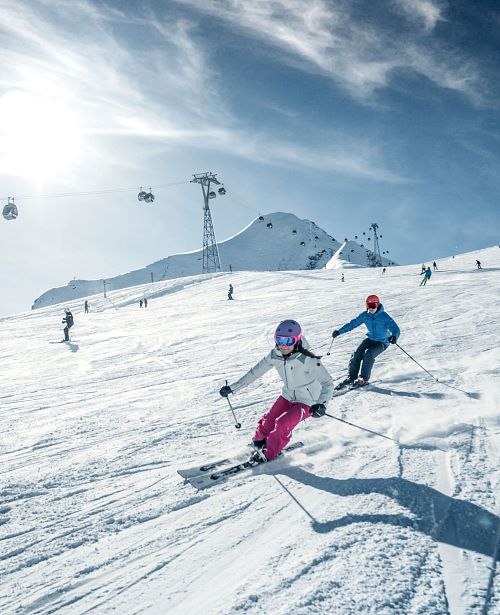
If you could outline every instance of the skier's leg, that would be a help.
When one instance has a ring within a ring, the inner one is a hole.
[[[69,331],[68,326],[65,326],[64,331],[65,341],[69,341]]]
[[[281,415],[293,404],[280,395],[274,403],[270,410],[261,417],[258,423],[253,439],[255,441],[263,440],[267,438],[269,434],[275,427],[275,420]]]
[[[362,365],[361,370],[361,376],[365,381],[369,381],[371,374],[372,368],[376,357],[380,354],[386,349],[385,345],[381,342],[377,342],[370,340],[368,340],[372,343],[365,353],[363,357]]]
[[[282,413],[275,421],[275,427],[267,437],[266,447],[264,452],[268,460],[274,459],[289,442],[294,428],[303,420],[310,417],[310,407],[304,404],[298,403],[293,403],[286,412]]]
[[[369,347],[371,339],[365,338],[361,343],[352,355],[349,364],[349,369],[348,367],[350,381],[354,381],[358,376],[360,366],[363,356],[366,350]]]

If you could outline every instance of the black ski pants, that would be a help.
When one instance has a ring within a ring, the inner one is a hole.
[[[354,381],[358,376],[361,365],[361,371],[360,376],[367,382],[370,378],[372,368],[376,357],[384,351],[387,347],[381,342],[365,338],[354,352],[351,357],[349,364],[349,378]]]
[[[70,329],[72,325],[68,326],[67,324],[64,328],[64,331],[65,341],[69,341],[69,329]]]

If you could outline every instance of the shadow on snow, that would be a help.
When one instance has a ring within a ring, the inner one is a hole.
[[[414,519],[400,514],[372,514],[350,515],[331,521],[319,522],[305,509],[284,485],[280,483],[312,520],[314,530],[320,533],[325,533],[350,524],[362,522],[391,524],[396,526],[412,528],[429,536],[436,541],[499,559],[497,538],[500,534],[500,520],[498,516],[475,504],[445,495],[436,489],[398,477],[366,479],[357,479],[353,478],[345,480],[317,476],[299,468],[289,468],[278,473],[304,484],[340,496],[349,496],[378,493],[394,500],[414,514]]]

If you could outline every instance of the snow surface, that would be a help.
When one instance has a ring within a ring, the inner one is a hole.
[[[0,613],[235,614],[500,614],[500,581],[498,575],[500,417],[499,413],[500,313],[500,250],[496,247],[437,261],[439,268],[426,287],[419,287],[420,264],[387,269],[352,268],[342,284],[335,270],[224,273],[167,281],[118,291],[91,300],[91,314],[82,313],[82,301],[70,303],[76,322],[70,344],[49,344],[62,338],[62,305],[0,319],[1,404]],[[305,443],[304,449],[209,490],[197,492],[180,478],[175,469],[244,449],[259,418],[279,393],[280,383],[273,372],[231,399],[242,430],[236,430],[226,401],[217,394],[225,379],[236,379],[271,348],[274,326],[284,317],[299,319],[313,348],[324,354],[324,363],[335,379],[343,377],[350,354],[365,334],[362,328],[336,339],[329,357],[330,332],[360,312],[366,295],[375,291],[403,330],[399,344],[440,381],[433,379],[394,345],[376,360],[371,388],[341,396],[329,402],[329,413],[401,441],[401,445],[326,417],[302,422],[293,435]],[[234,285],[234,302],[225,299],[229,281]],[[138,298],[149,296],[149,308],[139,309]],[[476,257],[483,261],[483,271],[473,269]]]
[[[310,220],[300,219],[293,214],[278,212],[259,217],[239,233],[228,239],[218,243],[222,271],[271,271],[304,269],[308,270],[323,268],[336,253],[334,261],[336,267],[353,263],[364,266],[369,265],[368,250],[351,241],[343,256],[340,243]],[[106,291],[128,288],[150,282],[153,276],[154,281],[197,275],[203,270],[202,251],[197,250],[192,252],[170,256],[138,270],[126,273],[106,280]],[[95,280],[75,280],[70,281],[66,286],[48,290],[34,301],[33,309],[102,293],[104,288],[103,279]],[[395,264],[383,256],[383,265]]]

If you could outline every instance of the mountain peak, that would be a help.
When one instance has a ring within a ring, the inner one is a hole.
[[[355,242],[351,241],[341,243],[312,221],[299,218],[293,214],[284,212],[275,212],[259,216],[240,232],[225,240],[218,243],[222,271],[246,271],[311,270],[325,268],[333,268],[352,265],[370,266],[370,251]],[[172,255],[137,270],[111,278],[106,278],[106,289],[110,291],[169,279],[180,278],[200,274],[202,269],[202,249],[189,252]],[[103,291],[103,279],[97,280],[71,280],[67,286],[50,289],[35,300],[31,309],[35,309],[100,293]],[[384,258],[384,264],[389,264],[388,260]]]

